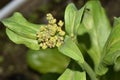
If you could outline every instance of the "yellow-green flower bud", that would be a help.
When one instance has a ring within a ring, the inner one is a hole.
[[[39,32],[38,31],[36,36],[39,44],[40,44],[40,48],[44,49],[49,48],[58,47],[62,44],[63,44],[65,32],[60,28],[63,26],[63,22],[61,20],[57,23],[59,24],[56,24],[56,20],[50,13],[46,15],[48,16],[46,17],[48,21],[48,24],[46,25],[41,26]]]
[[[64,36],[65,34],[65,32],[61,30],[59,33],[59,35]]]
[[[58,31],[62,31],[61,27],[57,27],[57,31],[60,32]]]
[[[58,40],[63,41],[64,39],[64,37],[58,37]]]
[[[45,26],[41,26],[40,29],[40,31],[45,31],[46,30]]]
[[[60,20],[59,20],[58,24],[61,28],[62,27],[64,23]]]
[[[42,49],[46,49],[47,47],[48,46],[44,43],[43,42]]]
[[[58,47],[60,47],[62,43],[61,42],[57,42],[56,45]]]
[[[46,16],[47,20],[52,20],[53,18],[53,17],[51,13],[49,13],[46,15],[47,17]]]
[[[50,24],[55,24],[56,23],[56,19],[52,19],[47,22]]]

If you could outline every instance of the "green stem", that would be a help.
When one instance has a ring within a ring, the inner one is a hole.
[[[78,61],[78,65],[79,63],[80,67],[82,67],[82,69],[86,71],[90,77],[91,79],[92,80],[99,80],[96,76],[95,72],[93,70],[85,60],[84,63],[82,63]],[[77,37],[75,36],[74,42],[79,46],[78,44],[79,44],[77,40]]]
[[[91,79],[92,80],[99,80],[96,75],[94,71],[93,70],[85,60],[84,63],[82,63],[78,61],[77,63],[81,66],[79,67],[83,67],[81,68],[87,72]],[[79,44],[77,40],[77,36],[74,36],[73,40],[76,44],[76,45],[80,46],[77,44]]]
[[[98,79],[97,79],[96,75],[94,71],[92,69],[88,64],[87,62],[82,63],[78,62],[78,63],[82,68],[84,70],[87,72],[91,79],[92,80],[100,80]]]

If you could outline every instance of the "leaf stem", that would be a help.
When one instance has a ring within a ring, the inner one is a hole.
[[[94,72],[87,62],[86,61],[83,63],[78,62],[78,63],[82,68],[84,70],[87,72],[91,79],[92,80],[99,80],[96,76],[95,72]]]
[[[82,63],[78,61],[77,63],[81,66],[79,67],[83,67],[81,68],[86,71],[90,77],[91,79],[92,80],[99,80],[96,76],[95,72],[93,70],[85,60],[84,63]],[[74,41],[77,45],[79,44],[77,40],[77,39],[76,35]]]

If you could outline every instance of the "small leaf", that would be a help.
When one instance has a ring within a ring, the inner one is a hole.
[[[70,35],[74,34],[72,35],[77,35],[78,28],[79,28],[82,17],[84,11],[84,7],[79,10],[77,10],[77,9],[73,3],[72,3],[68,5],[65,11],[65,28],[68,34]]]
[[[86,80],[86,73],[85,72],[75,71],[70,69],[66,69],[64,73],[57,79],[60,80]]]
[[[65,39],[65,41],[63,45],[62,45],[58,48],[60,52],[69,57],[76,61],[80,62],[81,63],[85,62],[84,61],[84,59],[81,52],[75,43],[72,41],[70,37],[66,36]]]
[[[9,38],[15,43],[19,44],[23,44],[27,46],[27,47],[35,50],[39,50],[39,46],[37,41],[36,38],[36,34],[39,29],[40,25],[33,24],[27,21],[20,13],[16,12],[13,16],[7,19],[5,19],[1,22],[6,26],[6,32]]]
[[[15,14],[11,17],[2,21],[5,26],[10,30],[21,36],[32,39],[36,39],[36,33],[39,29],[40,25],[36,25],[29,22],[19,13],[17,12],[15,13],[13,13]]]
[[[29,66],[33,69],[41,73],[46,73],[50,72],[54,73],[54,72],[58,73],[62,73],[65,69],[69,63],[70,59],[67,57],[63,55],[56,49],[48,49],[42,50],[42,49],[38,51],[30,50],[28,51],[27,56],[27,61]],[[62,61],[62,65],[61,63]]]
[[[23,44],[29,48],[33,49],[34,50],[39,50],[39,46],[37,40],[35,40],[23,37],[19,35],[8,29],[6,29],[6,32],[8,36],[10,39],[11,40],[15,43],[18,44]]]

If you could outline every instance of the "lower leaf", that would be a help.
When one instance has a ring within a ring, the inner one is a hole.
[[[86,80],[86,73],[85,72],[75,71],[67,68],[63,74],[57,79],[60,80]]]
[[[63,55],[55,48],[56,49],[48,49],[42,50],[42,49],[38,51],[33,50],[29,50],[27,54],[27,60],[28,64],[30,67],[38,72],[42,73],[46,73],[50,72],[54,73],[54,72],[58,73],[62,73],[65,69],[69,63],[70,59],[67,57]],[[61,63],[62,61],[62,65]]]

